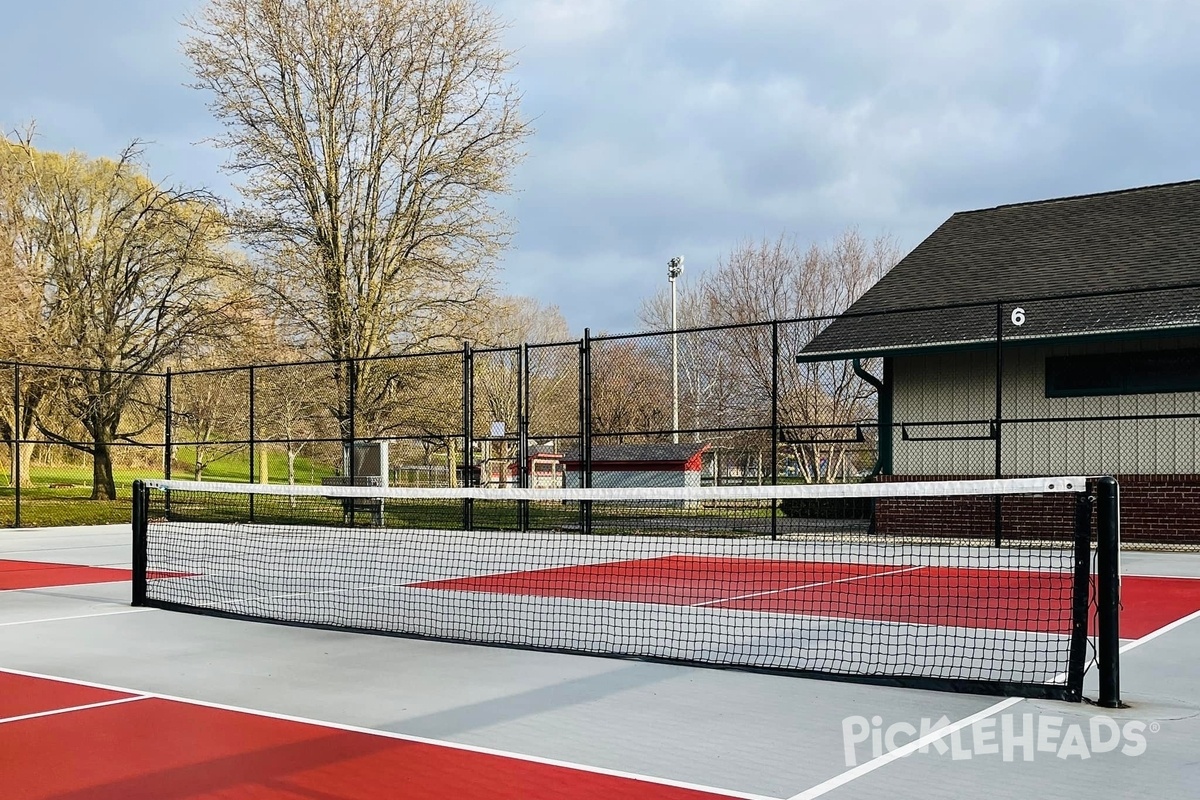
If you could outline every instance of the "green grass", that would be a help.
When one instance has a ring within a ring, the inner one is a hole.
[[[181,490],[171,493],[169,513],[160,494],[152,496],[151,518],[168,518],[174,521],[274,525],[302,530],[305,526],[338,527],[345,525],[342,502],[318,495],[295,498],[266,495],[255,495],[252,515],[248,495],[222,494],[212,497]],[[770,507],[743,507],[728,509],[598,505],[592,509],[592,535],[631,535],[680,536],[697,535],[686,522],[702,518],[720,518],[728,524],[704,527],[703,536],[762,535],[763,527],[738,525],[751,519],[770,519]],[[383,527],[401,529],[462,530],[466,528],[462,501],[411,501],[388,499],[383,505]],[[578,503],[535,502],[529,504],[529,531],[578,531],[582,522]],[[475,501],[471,512],[475,530],[516,531],[519,527],[517,501]],[[369,504],[361,503],[355,515],[355,525],[364,526],[373,523]]]
[[[118,499],[113,501],[92,501],[92,466],[90,462],[75,464],[31,465],[28,477],[32,485],[21,488],[21,527],[39,527],[125,523],[131,520],[131,488],[134,480],[162,478],[161,468],[113,467]],[[224,457],[206,468],[203,478],[208,481],[249,482],[249,460],[247,452]],[[319,482],[321,478],[335,475],[334,467],[298,456],[295,467],[296,479],[299,483]],[[0,527],[13,527],[15,523],[15,491],[7,474],[0,474]],[[268,456],[268,476],[272,483],[287,483],[287,454],[272,452]],[[173,478],[183,480],[192,479],[193,448],[180,448],[173,466]]]
[[[249,453],[245,451],[224,456],[207,465],[203,473],[203,479],[209,481],[248,482],[250,475]],[[319,484],[321,479],[335,475],[336,471],[333,465],[320,462],[298,455],[294,467],[296,482],[303,484]],[[191,480],[194,473],[195,447],[181,447],[177,450],[171,477],[180,480]],[[273,484],[287,484],[287,454],[272,450],[267,453],[267,471],[269,482]]]

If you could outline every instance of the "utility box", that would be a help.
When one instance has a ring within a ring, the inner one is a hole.
[[[349,477],[353,475],[355,479],[364,478],[373,478],[379,481],[359,485],[388,486],[389,464],[388,441],[356,441],[353,445],[353,469],[351,469],[351,445],[345,445],[343,449],[343,476]]]

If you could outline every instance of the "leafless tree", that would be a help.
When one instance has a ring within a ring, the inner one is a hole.
[[[691,410],[700,421],[695,427],[761,427],[770,423],[773,382],[778,381],[779,422],[797,442],[789,447],[803,477],[813,482],[847,477],[862,466],[855,461],[855,449],[870,444],[836,441],[855,438],[855,424],[875,414],[874,389],[857,375],[851,361],[797,363],[797,356],[832,318],[841,313],[898,261],[900,254],[894,241],[885,236],[869,241],[852,228],[827,245],[803,245],[790,236],[739,243],[714,269],[689,279],[680,292],[679,328],[706,325],[738,326],[719,333],[685,331],[679,334],[681,410]],[[665,290],[643,305],[641,317],[646,326],[660,330],[669,328],[669,296]],[[716,445],[762,451],[769,447],[769,439],[746,434]],[[772,320],[776,322],[778,353],[773,349]],[[862,368],[876,367],[869,361]]]
[[[492,205],[495,197],[506,192],[528,130],[518,115],[518,92],[508,76],[513,58],[500,44],[501,24],[487,9],[468,0],[213,0],[187,23],[192,34],[185,45],[200,88],[211,93],[211,108],[226,130],[216,141],[230,150],[229,169],[240,177],[248,204],[239,218],[242,232],[260,256],[258,283],[297,325],[302,340],[336,362],[333,378],[341,388],[351,381],[342,364],[347,359],[441,347],[462,334],[468,310],[485,289],[495,257],[510,238],[509,222]],[[359,414],[370,414],[396,391],[396,374],[383,374],[382,362],[360,361],[354,379]],[[346,436],[349,410],[344,402],[335,410]]]
[[[39,152],[27,141],[18,141],[27,179],[26,223],[39,260],[31,297],[61,360],[79,369],[48,371],[54,384],[46,388],[35,422],[40,432],[52,441],[92,455],[94,499],[115,499],[112,453],[116,443],[131,440],[153,423],[153,413],[131,412],[134,406],[154,407],[156,400],[148,395],[144,373],[154,371],[194,342],[219,330],[237,299],[220,281],[230,265],[220,246],[226,232],[222,215],[208,196],[200,192],[162,188],[148,179],[137,163],[138,149],[131,145],[116,161]],[[44,408],[52,397],[55,408]]]

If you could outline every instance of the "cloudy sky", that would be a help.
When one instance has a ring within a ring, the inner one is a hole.
[[[574,330],[635,330],[639,301],[665,286],[666,259],[683,253],[689,276],[710,267],[739,240],[789,233],[804,241],[824,241],[852,225],[868,236],[887,233],[908,251],[954,211],[1200,177],[1200,2],[1185,0],[495,0],[494,6],[511,24],[508,44],[519,52],[518,78],[535,131],[508,207],[520,229],[499,276],[507,290],[559,305]],[[0,123],[8,130],[36,119],[42,147],[112,155],[133,138],[144,140],[153,177],[230,192],[220,153],[199,142],[216,131],[202,94],[189,88],[179,21],[199,0],[45,0],[6,6],[0,31]]]

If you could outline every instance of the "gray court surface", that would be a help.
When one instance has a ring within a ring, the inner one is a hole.
[[[1088,705],[953,694],[760,674],[296,628],[129,607],[129,582],[0,592],[0,667],[436,739],[709,787],[737,797],[797,798],[990,797],[1194,797],[1200,795],[1200,666],[1200,620],[1189,620],[1125,646],[1121,679],[1130,708],[1113,711]],[[0,558],[107,566],[129,566],[130,532],[119,526],[87,529],[0,531]],[[1124,573],[1200,578],[1200,554],[1123,553]],[[927,752],[888,751],[885,739],[916,745],[924,730]]]

